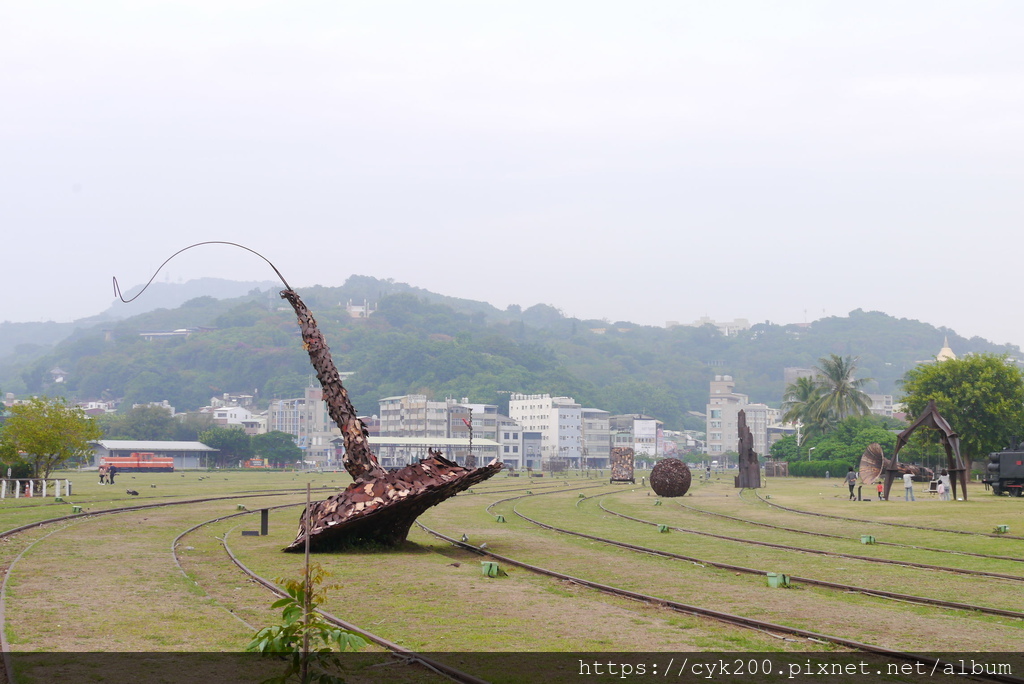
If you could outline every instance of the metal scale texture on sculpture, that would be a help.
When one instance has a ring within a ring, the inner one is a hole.
[[[327,550],[345,546],[373,543],[394,546],[404,541],[414,520],[428,508],[496,474],[503,466],[496,459],[483,468],[467,469],[442,457],[440,452],[431,450],[428,458],[393,472],[385,471],[369,447],[365,428],[357,416],[331,357],[329,349],[311,313],[293,290],[287,289],[280,294],[295,309],[304,344],[321,385],[329,414],[342,431],[345,449],[343,464],[355,482],[342,492],[310,506],[302,515],[296,539],[284,550],[302,551],[308,533],[311,550]]]

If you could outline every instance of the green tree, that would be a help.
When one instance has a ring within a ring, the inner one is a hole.
[[[959,435],[962,455],[969,462],[1007,446],[1012,436],[1021,434],[1024,423],[1024,373],[1017,367],[1009,363],[1006,355],[978,354],[962,358],[920,365],[907,371],[902,382],[903,398],[910,418],[915,418],[923,412],[929,401],[934,400],[939,411]],[[934,430],[917,430],[912,439],[931,442],[939,438]]]
[[[833,353],[828,358],[819,359],[819,365],[814,368],[818,375],[816,382],[820,391],[820,399],[815,403],[813,411],[820,417],[831,412],[839,422],[852,415],[866,415],[870,413],[871,400],[861,388],[872,380],[868,378],[855,379],[857,357],[841,357]]]
[[[88,442],[102,438],[102,431],[98,425],[76,407],[69,407],[62,398],[35,397],[25,403],[11,407],[0,436],[6,452],[18,454],[19,459],[32,465],[33,476],[47,478],[53,469],[74,458],[85,458],[93,452]]]
[[[240,428],[235,427],[227,428],[215,426],[199,434],[199,441],[208,446],[219,450],[214,458],[217,465],[223,467],[229,465],[234,461],[248,459],[253,455],[253,451],[251,437]]]
[[[784,414],[781,418],[783,422],[795,423],[799,422],[805,424],[813,422],[813,408],[820,398],[821,390],[812,377],[799,377],[795,382],[787,386],[783,401]]]
[[[273,431],[252,436],[251,440],[253,449],[256,455],[263,458],[276,467],[280,467],[286,464],[293,464],[298,461],[302,460],[302,450],[296,445],[293,435],[280,431]]]
[[[798,470],[790,469],[790,474],[798,476],[822,476],[826,470],[834,474],[844,474],[847,467],[858,467],[860,458],[869,444],[875,442],[881,445],[884,453],[891,455],[894,449],[896,437],[894,429],[905,427],[900,421],[879,416],[852,416],[841,422],[837,422],[826,435],[811,435],[802,446],[798,447],[794,436],[787,436],[774,443],[771,447],[770,453],[773,458],[797,464],[812,462],[816,466],[799,466]],[[808,457],[812,455],[813,461]]]
[[[139,405],[122,414],[115,414],[102,417],[100,422],[104,430],[104,436],[109,439],[168,441],[175,438],[177,424],[169,409],[159,406]]]
[[[780,460],[789,462],[798,460],[800,450],[797,444],[795,435],[787,435],[772,444],[769,451],[770,457],[775,460]]]
[[[800,438],[800,445],[805,444],[809,438],[822,434],[829,422],[827,414],[823,416],[819,414],[819,408],[822,397],[822,389],[815,379],[810,377],[799,377],[795,382],[787,386],[783,401],[784,414],[782,418],[783,422],[797,423],[801,425]]]
[[[172,439],[178,441],[198,441],[200,433],[213,427],[213,416],[208,413],[187,413],[175,415],[175,427]]]

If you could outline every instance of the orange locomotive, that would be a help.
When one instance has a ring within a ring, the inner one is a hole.
[[[169,456],[158,456],[150,452],[134,452],[127,456],[101,456],[101,465],[116,466],[118,471],[122,473],[129,472],[174,472],[174,458]]]

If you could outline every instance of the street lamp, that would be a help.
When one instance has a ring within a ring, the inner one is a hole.
[[[808,459],[810,462],[811,458],[811,452],[813,452],[814,451],[816,447],[810,447],[808,451]]]

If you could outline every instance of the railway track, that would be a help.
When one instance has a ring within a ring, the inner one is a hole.
[[[1024,612],[990,607],[864,587],[795,575],[790,575],[791,579],[804,584],[883,598],[893,599],[905,602],[974,612],[1024,620]],[[735,572],[760,576],[766,575],[764,570],[706,559],[609,539],[562,528],[528,517],[513,506],[513,512],[519,517],[539,527],[560,533],[578,537],[641,553],[690,562],[697,565],[714,567]],[[602,506],[602,510],[627,519],[649,525],[658,527],[659,523],[647,521],[617,513]],[[503,501],[511,501],[525,497],[514,497]]]
[[[358,634],[400,656],[404,661],[416,663],[461,684],[487,684],[485,681],[432,658],[423,655],[381,637],[366,629],[350,623],[324,611],[319,611],[329,623]],[[28,530],[66,522],[72,525],[100,516],[121,514],[156,508],[265,496],[278,496],[297,493],[296,489],[281,492],[211,497],[129,506],[36,521],[0,532],[0,540]],[[4,674],[7,682],[15,682],[12,661],[7,657],[11,650],[5,638],[6,588],[11,571],[31,548],[52,534],[63,531],[65,527],[55,527],[52,531],[28,544],[3,570],[3,579],[0,583],[0,649],[4,656]],[[188,579],[188,575],[181,563],[177,550],[178,546],[186,536],[212,524],[256,513],[258,509],[239,511],[204,521],[187,529],[176,537],[171,546],[171,555],[179,571]],[[253,572],[243,564],[231,550],[226,540],[221,538],[221,544],[229,559],[247,576],[279,597],[286,595],[273,582]],[[305,501],[301,502],[269,506],[269,510],[305,506]],[[249,628],[254,628],[230,610],[224,609]]]
[[[661,606],[682,613],[709,618],[724,623],[772,634],[778,638],[794,638],[831,643],[857,651],[878,654],[898,660],[921,660],[923,656],[892,649],[888,649],[837,636],[795,628],[682,603],[655,596],[595,582],[526,563],[509,557],[480,549],[417,523],[424,531],[458,548],[484,556],[490,556],[501,562],[564,581],[606,593]],[[0,533],[1,538],[23,530],[62,520],[82,520],[94,515],[103,515],[155,507],[177,505],[227,499],[248,498],[255,495],[233,495],[229,496],[150,504],[101,511],[86,515],[63,516],[55,519],[34,523]],[[606,486],[602,484],[583,487],[551,486],[541,488],[530,482],[529,489],[522,487],[474,493],[489,495],[528,491],[533,493],[495,501],[487,506],[488,513],[499,503],[546,494],[574,493],[580,490]],[[368,639],[405,657],[416,659],[416,654],[398,644],[392,644],[397,649],[391,649],[388,642],[367,631],[326,613],[324,617],[343,628],[365,635]],[[184,535],[213,523],[250,514],[256,511],[240,511],[203,522],[185,531],[172,543],[172,554],[180,569],[176,549]],[[584,534],[556,528],[530,518],[515,510],[517,515],[538,526],[627,548],[633,546]],[[225,538],[222,543],[226,555],[255,581],[271,590],[273,586],[240,563]],[[1019,684],[1024,680],[1006,675],[986,675],[982,679]],[[476,683],[483,681],[471,675],[457,672],[445,674],[454,680]],[[931,604],[974,611],[977,607],[945,602]],[[667,555],[657,550],[636,546],[634,550],[648,554]],[[850,586],[831,583],[819,583],[837,589],[849,590]],[[719,565],[727,569],[763,573],[746,568]],[[712,565],[706,561],[679,556],[681,560]],[[305,505],[301,502],[270,507],[279,508]],[[1009,617],[1020,618],[1022,614],[1011,611]],[[262,493],[261,496],[281,496],[279,493]],[[793,578],[802,582],[815,582],[806,578]],[[443,663],[437,663],[439,671],[444,672]],[[636,519],[645,524],[657,524]],[[892,596],[902,600],[902,594]],[[619,515],[612,510],[607,513]]]
[[[682,508],[706,515],[730,520],[750,525],[807,535],[848,541],[849,537],[827,533],[804,530],[732,516],[687,505],[680,502],[674,502]],[[1024,558],[1018,557],[977,553],[959,550],[928,547],[917,545],[878,541],[872,543],[879,546],[886,546],[965,556],[1024,563]],[[947,530],[919,527],[917,529],[939,532],[946,532]]]
[[[975,531],[957,530],[945,528],[938,528],[902,523],[855,518],[802,510],[779,505],[762,497],[756,490],[752,490],[759,501],[769,506],[797,514],[855,522],[913,529],[963,535],[971,535],[1003,539],[1024,540],[1024,536],[990,533]],[[742,495],[746,490],[741,490],[741,500],[745,500]]]
[[[654,605],[684,614],[711,619],[726,624],[753,630],[780,638],[798,637],[811,642],[832,644],[860,652],[883,656],[899,661],[917,663],[924,661],[935,662],[936,667],[955,666],[953,662],[865,643],[839,636],[826,634],[714,610],[597,582],[538,566],[488,550],[483,550],[468,543],[450,537],[416,522],[417,526],[426,532],[461,549],[492,558],[502,563],[527,570],[536,574],[568,582],[606,594],[630,599]],[[1010,675],[996,674],[984,674],[970,677],[985,681],[997,681],[1009,684],[1024,684],[1024,679]]]
[[[365,628],[342,619],[326,611],[318,610],[325,620],[340,628],[357,634],[410,662],[418,664],[461,684],[487,684],[486,681],[462,671],[434,658],[428,657],[382,637]],[[232,563],[248,577],[278,597],[287,596],[274,582],[258,574],[246,566],[231,549],[225,536],[220,538],[221,546]],[[187,574],[181,564],[177,552],[177,547],[186,536],[212,524],[254,513],[252,511],[241,511],[202,522],[184,531],[175,538],[171,549],[177,566],[187,578]],[[306,502],[301,502],[272,507],[276,509],[304,506]]]
[[[823,550],[762,541],[752,540],[687,528],[672,526],[673,530],[691,534],[751,545],[817,555],[863,561],[873,563],[901,566],[972,576],[994,578],[1016,582],[1024,582],[1024,576],[967,569],[936,565],[903,560],[893,560],[861,555],[840,553]],[[650,525],[659,524],[607,509],[602,502],[598,504],[604,512],[623,518]]]

